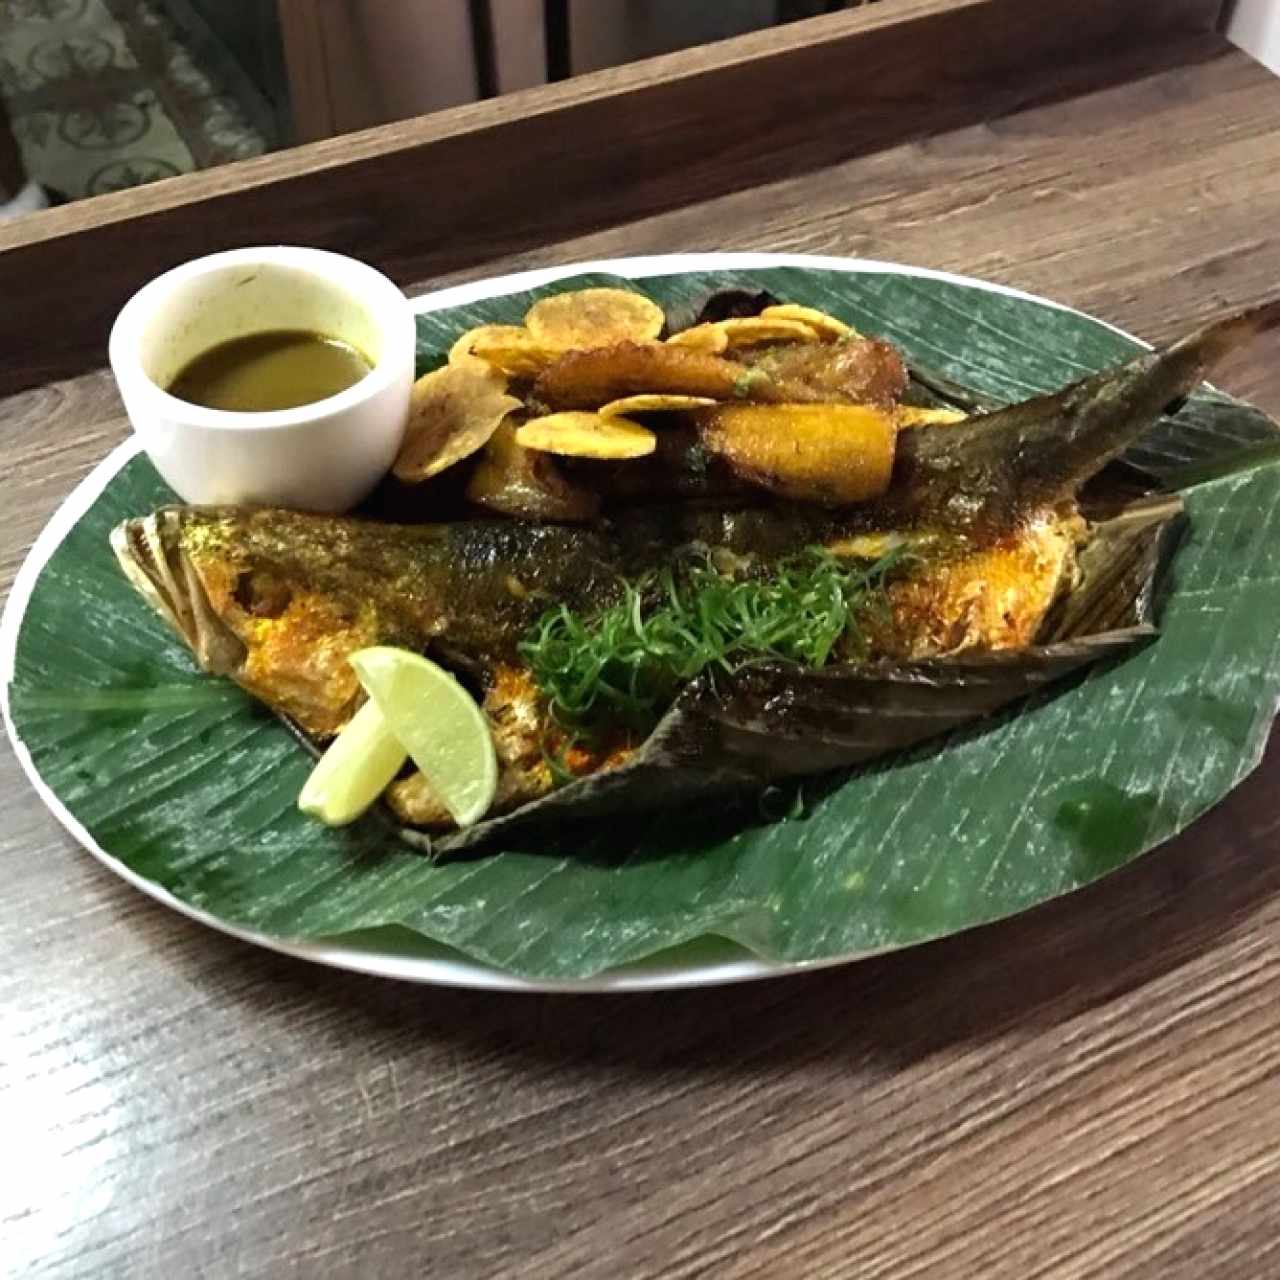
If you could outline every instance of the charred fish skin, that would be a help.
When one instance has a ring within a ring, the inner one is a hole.
[[[909,428],[900,433],[891,489],[884,502],[883,517],[895,523],[930,523],[982,535],[1015,527],[1030,514],[1074,495],[1082,484],[1139,439],[1161,414],[1188,396],[1222,356],[1280,322],[1280,298],[1214,323],[1163,350],[1141,355],[1119,368],[1081,380],[1059,392],[1000,409],[943,429]]]

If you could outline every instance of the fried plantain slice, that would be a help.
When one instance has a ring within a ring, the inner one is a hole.
[[[760,319],[796,321],[803,323],[815,330],[819,337],[828,340],[836,340],[850,336],[859,336],[853,328],[836,318],[817,309],[797,304],[779,304],[765,307],[760,314]]]
[[[809,325],[794,319],[772,319],[761,317],[731,318],[718,322],[718,326],[725,334],[729,348],[753,346],[766,343],[789,342],[816,342],[819,338],[818,331]]]
[[[773,405],[722,405],[694,412],[703,444],[709,453],[724,459],[737,476],[789,499],[831,506],[865,501],[884,493],[890,482],[895,450],[896,428],[891,414],[873,405],[781,404]]]
[[[514,333],[482,333],[472,339],[471,353],[512,377],[534,378],[563,354],[562,348],[545,344],[527,331],[516,329]],[[491,329],[505,329],[505,326],[492,326]]]
[[[654,453],[657,441],[654,433],[642,425],[620,416],[605,417],[598,413],[583,411],[566,411],[528,420],[516,430],[516,441],[525,448],[571,457],[605,460],[633,459]]]
[[[645,341],[657,338],[665,324],[665,314],[658,305],[642,294],[617,288],[590,288],[548,296],[538,301],[528,311],[525,318],[526,326],[534,339],[548,346],[566,350],[609,346],[621,341]]]
[[[709,397],[660,393],[656,394],[641,394],[624,397],[606,403],[598,411],[601,416],[608,417],[638,413],[676,412],[714,405],[716,401]]]
[[[405,438],[391,470],[398,479],[410,482],[424,481],[478,451],[486,444],[508,413],[521,407],[521,402],[507,393],[507,377],[480,359],[462,356],[458,360],[418,379],[413,386]]]
[[[448,360],[452,363],[462,358],[474,356],[476,343],[490,347],[519,346],[527,342],[529,337],[528,332],[523,326],[488,324],[484,324],[466,331],[454,342],[450,350]]]
[[[713,354],[720,354],[728,348],[728,335],[719,323],[701,323],[680,331],[667,338],[667,344],[687,347]]]

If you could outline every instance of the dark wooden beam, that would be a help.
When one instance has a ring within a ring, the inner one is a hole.
[[[495,46],[493,23],[492,0],[468,0],[470,25],[477,82],[478,98],[482,100],[494,97],[498,91]]]
[[[110,321],[131,292],[155,274],[183,260],[221,248],[263,242],[317,245],[359,255],[406,284],[734,190],[741,190],[1029,105],[1095,89],[1108,78],[1138,76],[1181,56],[1205,57],[1205,42],[1188,37],[1213,29],[1219,0],[1037,0],[901,0],[858,8],[738,38],[68,206],[0,227],[0,392],[102,364]]]
[[[573,74],[572,55],[570,0],[544,0],[544,33],[546,56],[546,73],[548,83],[556,83],[567,79]]]

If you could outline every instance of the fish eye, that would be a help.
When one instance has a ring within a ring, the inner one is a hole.
[[[292,601],[292,591],[288,584],[268,572],[245,570],[238,575],[233,591],[233,597],[238,605],[247,613],[258,618],[276,619],[283,615]]]

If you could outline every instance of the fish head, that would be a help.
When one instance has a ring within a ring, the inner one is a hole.
[[[353,714],[363,694],[347,659],[358,649],[379,641],[385,630],[374,603],[308,572],[307,533],[303,517],[294,537],[279,525],[279,514],[269,523],[250,512],[235,509],[168,507],[142,518],[127,520],[112,531],[111,544],[119,564],[133,586],[188,647],[204,672],[228,677],[312,734],[323,738],[337,732]]]

